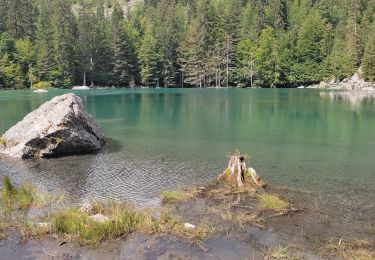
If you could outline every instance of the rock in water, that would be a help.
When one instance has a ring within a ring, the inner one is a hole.
[[[34,111],[29,114],[20,122],[6,132],[2,138],[4,144],[0,146],[0,152],[8,155],[14,157],[26,159],[42,157],[53,157],[77,153],[87,152],[99,149],[104,144],[105,139],[101,129],[90,114],[85,111],[82,100],[74,94],[67,94],[58,96],[47,102]]]

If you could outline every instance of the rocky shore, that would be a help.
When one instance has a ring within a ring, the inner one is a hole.
[[[330,89],[337,90],[358,91],[375,91],[375,84],[364,80],[361,78],[359,73],[355,73],[351,78],[347,78],[342,80],[343,81],[337,81],[334,79],[329,82],[325,82],[323,81],[319,83],[321,84],[313,85],[306,88],[317,89]]]

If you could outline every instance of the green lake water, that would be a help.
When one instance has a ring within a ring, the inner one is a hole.
[[[21,161],[0,157],[0,176],[9,175],[16,181],[30,180],[37,185],[50,191],[64,192],[69,199],[77,203],[93,197],[127,199],[149,205],[158,205],[160,191],[210,181],[220,173],[227,163],[226,153],[238,149],[251,155],[251,165],[271,186],[287,188],[292,191],[300,191],[322,204],[328,205],[327,210],[339,215],[344,223],[375,223],[375,94],[358,92],[323,92],[318,90],[282,89],[145,89],[125,90],[101,89],[103,90],[75,91],[83,100],[88,110],[102,127],[109,140],[105,148],[97,154],[33,161]],[[66,90],[53,90],[46,94],[36,94],[26,91],[0,91],[0,133],[5,131],[34,109],[54,96],[69,92]]]

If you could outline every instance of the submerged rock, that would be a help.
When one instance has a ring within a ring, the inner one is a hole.
[[[34,111],[30,113],[20,122],[10,129],[3,135],[2,140],[3,145],[0,145],[0,152],[8,155],[14,157],[26,159],[42,157],[53,157],[65,155],[92,151],[101,148],[105,141],[104,136],[100,127],[94,120],[92,116],[85,111],[81,98],[73,94],[67,94],[58,96],[47,102]]]
[[[75,90],[90,90],[90,87],[86,86],[73,86],[72,89]]]
[[[32,92],[34,93],[46,93],[49,91],[42,89],[38,89],[34,91]]]

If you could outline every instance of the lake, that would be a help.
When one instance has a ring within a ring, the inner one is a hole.
[[[271,186],[286,189],[297,194],[307,194],[306,198],[320,204],[327,211],[340,217],[340,222],[360,228],[375,222],[375,94],[362,92],[335,92],[304,89],[103,89],[76,92],[82,98],[88,110],[102,127],[109,140],[105,148],[96,154],[32,161],[21,161],[0,157],[0,176],[8,175],[16,182],[30,180],[40,188],[54,192],[63,192],[70,201],[77,203],[93,198],[127,199],[146,205],[158,205],[160,191],[210,181],[220,174],[227,164],[226,153],[238,149],[251,155],[250,163]],[[67,90],[52,90],[46,94],[35,94],[28,90],[0,91],[0,133],[4,132],[30,112],[54,96],[70,92]]]

